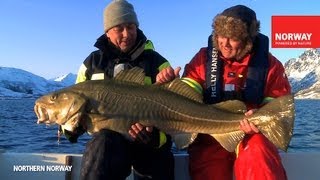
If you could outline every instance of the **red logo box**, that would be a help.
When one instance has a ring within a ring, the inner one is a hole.
[[[272,29],[271,33],[272,37],[272,48],[320,48],[320,26],[319,28],[320,20],[320,16],[272,16]]]

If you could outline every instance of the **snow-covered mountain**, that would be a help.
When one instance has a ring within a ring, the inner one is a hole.
[[[76,76],[73,74],[69,74],[62,78],[54,80],[47,80],[44,78],[36,75],[24,70],[15,68],[7,67],[0,67],[0,98],[17,98],[36,97],[61,88],[74,84]]]
[[[301,98],[320,99],[320,53],[319,49],[308,49],[302,53],[299,57],[290,59],[285,64],[286,74],[287,74],[294,94],[296,98]]]
[[[36,97],[47,93],[64,87],[69,86],[75,83],[76,75],[71,73],[55,78],[48,80],[42,77],[36,75],[24,70],[15,68],[3,67],[0,66],[0,98],[13,98]],[[308,49],[303,53],[299,57],[288,60],[284,65],[287,74],[294,94],[296,98],[301,98],[320,99],[320,49]]]
[[[67,73],[69,74],[64,75],[51,79],[50,80],[61,83],[62,84],[66,86],[68,86],[75,83],[76,79],[76,75],[71,73]]]

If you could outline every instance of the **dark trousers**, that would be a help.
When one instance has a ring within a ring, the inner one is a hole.
[[[174,159],[171,150],[171,143],[168,143],[160,148],[156,148],[141,144],[131,142],[126,139],[120,134],[116,132],[108,130],[103,130],[98,133],[94,134],[91,140],[87,143],[85,152],[82,159],[80,180],[123,180],[130,175],[132,166],[139,174],[146,176],[140,179],[146,179],[146,177],[152,177],[153,180],[174,180]]]

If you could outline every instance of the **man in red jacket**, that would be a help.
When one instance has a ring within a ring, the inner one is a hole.
[[[183,77],[183,81],[194,87],[197,91],[203,94],[204,102],[210,104],[216,103],[227,100],[236,99],[240,100],[246,103],[248,110],[247,115],[254,113],[255,109],[259,108],[273,99],[280,96],[286,95],[291,93],[291,89],[282,64],[273,56],[269,52],[269,41],[267,37],[259,32],[260,27],[260,23],[256,18],[255,12],[251,9],[242,5],[239,5],[228,8],[214,18],[212,26],[213,31],[209,38],[208,47],[202,48],[186,66]],[[263,135],[255,125],[244,119],[238,126],[247,134],[235,151],[236,153],[227,151],[211,136],[204,134],[199,134],[195,140],[188,148],[190,167],[190,175],[193,180],[211,180],[215,179],[220,180],[232,180],[234,175],[237,180],[262,179],[274,180],[277,179],[282,180],[287,179],[286,174],[276,147]]]

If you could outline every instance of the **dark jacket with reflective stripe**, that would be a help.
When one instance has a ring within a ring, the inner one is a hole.
[[[122,52],[111,43],[108,39],[105,34],[99,37],[97,41],[94,46],[99,49],[90,54],[85,60],[79,70],[77,79],[77,83],[87,80],[93,80],[109,78],[113,78],[114,74],[114,67],[118,64],[124,64],[127,69],[138,66],[144,69],[146,76],[146,83],[149,84],[156,82],[156,75],[163,69],[170,65],[167,60],[158,53],[154,51],[153,46],[151,41],[147,40],[145,36],[142,31],[138,29],[136,42],[135,46],[131,52],[125,53]]]

